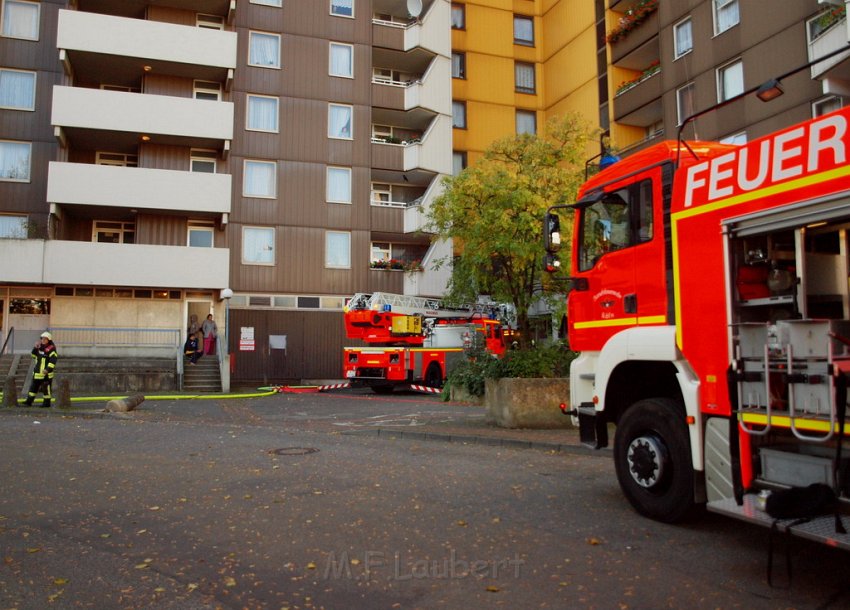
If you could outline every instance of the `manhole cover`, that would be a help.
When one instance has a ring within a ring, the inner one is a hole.
[[[285,456],[289,456],[304,455],[314,453],[319,451],[318,449],[309,447],[287,447],[270,450],[269,453],[271,454]]]

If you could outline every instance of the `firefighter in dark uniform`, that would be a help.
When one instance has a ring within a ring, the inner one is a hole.
[[[39,390],[44,394],[42,408],[50,408],[52,396],[51,388],[56,366],[58,359],[58,353],[52,339],[52,335],[48,332],[43,332],[40,337],[40,341],[36,344],[31,353],[35,362],[33,378],[25,404],[31,407]]]

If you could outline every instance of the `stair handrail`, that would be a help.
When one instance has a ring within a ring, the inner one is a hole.
[[[0,357],[5,353],[7,345],[8,345],[11,338],[11,342],[12,340],[10,353],[14,353],[14,340],[15,328],[11,327],[8,334],[5,339],[2,348],[0,348]]]

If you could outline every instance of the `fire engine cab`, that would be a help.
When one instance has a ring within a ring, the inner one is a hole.
[[[774,523],[759,502],[770,492],[822,482],[833,489],[843,507],[850,496],[850,472],[842,443],[848,432],[846,380],[850,359],[850,109],[842,109],[739,146],[702,142],[665,142],[631,155],[594,176],[581,188],[575,205],[551,207],[544,224],[550,264],[560,245],[561,210],[569,208],[573,215],[568,307],[569,347],[582,353],[571,367],[569,402],[562,407],[579,425],[582,441],[597,448],[608,445],[608,423],[617,424],[613,442],[615,468],[622,491],[637,511],[656,520],[672,522],[683,518],[696,503],[706,503],[709,510],[765,525]],[[850,535],[836,532],[831,515],[794,526],[792,533],[850,549]]]
[[[352,387],[368,387],[377,393],[391,392],[395,387],[417,385],[436,390],[441,388],[448,373],[464,356],[464,349],[479,343],[494,356],[502,356],[506,350],[503,323],[497,316],[504,308],[492,303],[456,306],[448,306],[436,299],[377,292],[370,294],[354,294],[345,309],[344,314],[347,338],[364,340],[368,347],[345,347],[343,355],[343,375]]]

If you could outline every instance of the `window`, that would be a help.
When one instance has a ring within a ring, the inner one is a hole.
[[[603,255],[641,243],[648,242],[653,238],[652,185],[651,180],[645,180],[616,191],[605,194],[599,201],[581,210],[579,221],[579,271],[590,270]]]
[[[201,100],[221,101],[222,97],[222,88],[221,83],[208,81],[195,80],[193,83],[193,95],[194,99]]]
[[[690,17],[674,25],[674,58],[678,58],[690,52],[693,48],[692,27],[692,23]]]
[[[326,177],[326,201],[337,203],[351,203],[351,169],[339,167],[328,167]]]
[[[98,243],[132,244],[135,243],[135,223],[129,222],[99,221],[94,221],[93,226],[92,241]]]
[[[216,166],[217,152],[213,150],[191,149],[190,152],[190,172],[211,173],[216,173]]]
[[[453,52],[451,57],[452,65],[452,77],[462,79],[466,78],[465,69],[465,61],[466,57],[464,53]]]
[[[453,151],[453,166],[452,175],[456,176],[464,169],[467,167],[467,153],[462,151]]]
[[[133,154],[116,153],[97,151],[96,154],[96,164],[101,165],[109,165],[123,167],[138,167],[138,156]]]
[[[744,92],[743,64],[741,60],[736,61],[721,67],[717,71],[718,102],[725,101]]]
[[[690,83],[677,90],[677,107],[678,125],[682,124],[684,120],[694,114],[694,83]]]
[[[389,205],[392,201],[392,187],[390,184],[373,182],[371,185],[371,203],[374,205]]]
[[[339,16],[350,17],[354,17],[354,0],[330,0],[330,14]]]
[[[249,0],[250,3],[275,7],[282,7],[282,0]]]
[[[534,46],[534,25],[533,18],[526,16],[522,16],[514,15],[514,43],[517,44],[529,46]]]
[[[254,66],[272,68],[280,68],[280,35],[256,32],[250,32],[249,37],[249,65]]]
[[[372,242],[371,245],[370,262],[389,261],[392,257],[391,243],[386,242]]]
[[[517,92],[528,93],[535,94],[535,66],[532,64],[521,62],[515,62],[515,88]]]
[[[214,244],[214,233],[213,226],[209,223],[201,221],[189,221],[187,236],[187,245],[190,247],[195,247],[212,248]]]
[[[276,188],[277,166],[276,162],[269,161],[244,160],[243,185],[243,196],[247,197],[270,198],[276,198]]]
[[[466,114],[466,103],[462,101],[452,101],[452,124],[453,128],[461,128],[465,129],[467,127]]]
[[[713,0],[714,26],[715,36],[738,24],[740,19],[739,12],[738,0]]]
[[[451,8],[451,29],[465,29],[465,5],[452,3]]]
[[[38,40],[40,12],[40,3],[21,0],[5,0],[3,4],[2,27],[2,36],[30,40]]]
[[[218,30],[224,30],[224,17],[216,15],[202,14],[196,14],[196,26],[202,28]]]
[[[835,96],[830,96],[813,102],[812,107],[812,118],[821,116],[842,108],[842,98]]]
[[[22,182],[29,182],[30,178],[31,150],[31,143],[25,142],[0,141],[0,180]]]
[[[328,121],[328,137],[336,139],[352,139],[352,116],[353,110],[352,106],[335,104],[329,104]]]
[[[334,76],[353,78],[353,46],[348,44],[334,43],[330,43],[329,62],[329,75]]]
[[[326,231],[325,266],[329,268],[350,268],[350,242],[351,236],[349,232]]]
[[[0,238],[26,239],[27,235],[28,220],[26,216],[0,215]]]
[[[719,141],[724,144],[729,144],[742,145],[747,143],[747,137],[746,132],[742,132],[734,134],[721,138]]]
[[[516,134],[529,134],[533,135],[536,134],[536,112],[532,111],[518,110],[516,112]]]
[[[35,98],[36,73],[23,71],[4,69],[0,69],[0,108],[14,109],[19,110],[34,110]]]
[[[249,94],[247,97],[248,101],[247,122],[246,129],[254,131],[278,132],[278,98],[274,97],[258,96]]]
[[[274,265],[274,242],[275,240],[274,229],[261,227],[246,227],[242,228],[242,263],[247,264],[270,265]]]

